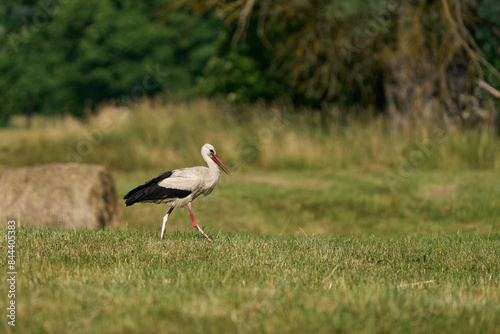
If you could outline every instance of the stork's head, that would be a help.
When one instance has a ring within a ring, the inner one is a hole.
[[[207,157],[214,161],[225,173],[229,175],[229,172],[227,168],[221,160],[217,155],[215,149],[212,145],[207,143],[203,146],[201,150],[201,154],[203,157]]]

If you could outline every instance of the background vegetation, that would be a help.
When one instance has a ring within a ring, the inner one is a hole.
[[[168,93],[168,98],[193,96],[224,96],[234,101],[273,101],[284,98],[298,105],[314,107],[329,115],[332,106],[342,106],[343,113],[357,110],[362,113],[383,112],[396,119],[414,122],[424,119],[440,120],[445,117],[461,120],[473,125],[482,120],[495,120],[497,112],[489,96],[499,88],[500,5],[494,0],[459,0],[395,2],[379,0],[366,1],[235,1],[157,0],[143,3],[127,0],[111,1],[24,1],[8,0],[0,4],[0,87],[3,101],[0,118],[4,125],[12,114],[70,114],[83,116],[96,110],[96,106],[103,103],[127,105],[151,96]]]
[[[57,162],[95,163],[105,165],[114,175],[120,200],[128,190],[167,170],[201,164],[200,145],[210,142],[231,171],[208,198],[194,202],[196,220],[214,241],[211,245],[191,227],[188,213],[175,209],[168,223],[165,240],[158,239],[165,207],[161,205],[122,206],[119,230],[70,230],[29,226],[29,222],[18,220],[16,249],[17,291],[17,328],[1,321],[0,331],[92,333],[155,332],[181,333],[240,332],[246,333],[317,332],[389,333],[400,332],[495,333],[500,326],[500,225],[498,219],[500,212],[500,143],[497,126],[500,6],[497,1],[272,1],[138,1],[118,0],[90,1],[4,1],[0,6],[0,172],[6,168]],[[6,310],[8,285],[0,284],[0,309]],[[1,228],[0,254],[7,254],[6,231]],[[1,256],[0,268],[7,268],[7,256]]]

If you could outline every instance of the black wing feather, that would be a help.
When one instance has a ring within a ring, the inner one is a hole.
[[[174,171],[168,171],[151,180],[147,182],[143,185],[137,187],[128,192],[124,197],[126,206],[132,205],[138,202],[159,200],[169,198],[183,198],[191,194],[191,191],[172,188],[166,188],[158,185],[158,183],[172,175]]]

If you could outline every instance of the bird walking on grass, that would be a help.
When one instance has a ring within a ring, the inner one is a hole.
[[[211,242],[213,242],[200,227],[196,224],[191,207],[191,203],[200,195],[208,196],[213,190],[219,180],[220,174],[219,166],[226,174],[230,174],[228,170],[217,154],[213,146],[209,144],[205,144],[201,149],[201,155],[206,162],[208,167],[201,166],[179,169],[166,172],[140,186],[133,189],[124,196],[126,206],[130,206],[139,202],[164,203],[171,208],[164,217],[161,235],[161,240],[163,237],[166,223],[170,214],[174,208],[188,208],[192,221],[194,227],[199,231]]]

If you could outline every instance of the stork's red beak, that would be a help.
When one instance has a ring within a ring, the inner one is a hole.
[[[217,155],[218,154],[214,154],[211,158],[225,173],[229,175],[230,174],[227,168],[221,160]]]

